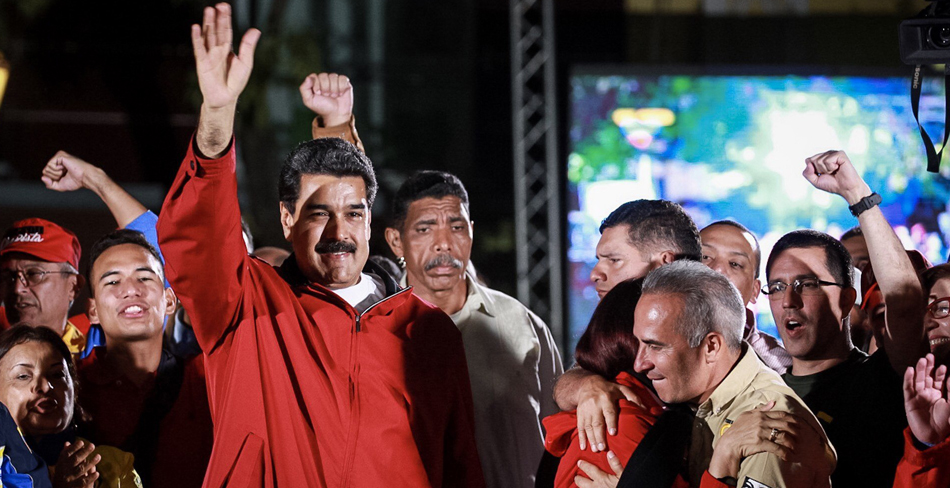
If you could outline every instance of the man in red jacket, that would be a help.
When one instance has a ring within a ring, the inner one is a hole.
[[[295,251],[279,269],[247,255],[241,235],[232,134],[237,99],[248,81],[259,30],[246,32],[237,55],[233,54],[229,5],[205,8],[203,26],[191,26],[199,83],[204,98],[197,132],[162,209],[158,227],[168,278],[188,313],[205,356],[215,441],[204,486],[394,486],[484,486],[474,439],[472,401],[460,332],[445,314],[397,285],[367,259],[372,203],[377,185],[370,161],[352,145],[336,138],[304,142],[288,156],[280,177],[280,215],[283,232]]]

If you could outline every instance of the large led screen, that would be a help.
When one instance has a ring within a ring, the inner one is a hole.
[[[749,227],[759,237],[763,252],[762,274],[764,282],[764,262],[774,242],[784,233],[799,228],[817,229],[837,237],[857,223],[842,198],[815,190],[801,175],[806,157],[831,149],[844,149],[870,186],[883,196],[882,209],[907,248],[918,248],[934,263],[945,263],[950,235],[950,213],[948,209],[950,163],[944,160],[940,176],[926,172],[926,157],[910,104],[908,77],[827,76],[740,76],[669,74],[603,74],[603,70],[582,70],[570,78],[570,151],[567,161],[568,201],[569,320],[571,347],[585,328],[598,299],[589,277],[595,258],[599,223],[619,204],[636,199],[668,199],[682,204],[700,228],[718,219],[733,219]],[[925,79],[920,118],[934,139],[941,140],[944,116],[942,78]],[[760,329],[777,336],[766,299],[761,294],[755,309]]]

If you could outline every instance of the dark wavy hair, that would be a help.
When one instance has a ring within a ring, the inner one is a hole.
[[[637,342],[633,334],[634,312],[641,295],[643,278],[639,278],[619,283],[605,295],[596,308],[584,333],[580,338],[575,349],[575,358],[579,366],[586,370],[609,379],[613,378],[623,371],[632,370],[637,350]]]
[[[651,253],[656,253],[668,250],[676,253],[676,259],[686,259],[696,261],[701,261],[702,252],[699,231],[691,218],[679,204],[664,200],[637,200],[623,203],[602,221],[599,231],[603,233],[606,229],[620,225],[628,225],[628,240],[633,246]]]
[[[118,229],[103,236],[94,243],[91,249],[88,267],[88,281],[90,288],[94,296],[95,286],[94,288],[95,279],[92,275],[93,265],[104,252],[113,247],[124,244],[132,244],[140,246],[155,258],[159,264],[161,273],[164,275],[164,266],[162,258],[154,247],[148,241],[144,234],[138,231],[130,229]]]
[[[370,159],[352,144],[339,138],[321,138],[301,143],[288,155],[280,172],[278,191],[280,201],[290,212],[294,211],[299,196],[301,175],[306,174],[318,175],[320,174],[341,177],[353,176],[362,178],[366,187],[367,211],[372,208],[378,187],[374,170]]]
[[[463,184],[455,175],[446,172],[430,170],[422,170],[415,173],[401,185],[397,192],[392,205],[391,227],[401,231],[403,230],[410,205],[414,202],[428,197],[439,199],[452,196],[459,198],[467,212],[469,208],[469,199],[468,194]]]
[[[779,255],[788,249],[815,248],[822,249],[826,257],[826,266],[836,282],[848,287],[853,287],[853,269],[851,256],[841,242],[827,234],[818,231],[807,229],[802,229],[789,232],[779,239],[773,247],[766,265],[766,276],[769,280],[772,265]]]

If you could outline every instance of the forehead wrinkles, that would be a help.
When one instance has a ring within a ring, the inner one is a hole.
[[[460,218],[467,219],[467,213],[460,200],[456,197],[446,197],[438,199],[427,197],[411,202],[408,213],[416,220],[426,217],[436,215],[451,218]]]

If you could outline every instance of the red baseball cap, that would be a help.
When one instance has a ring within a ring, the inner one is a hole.
[[[0,244],[0,257],[15,252],[26,254],[41,260],[51,262],[63,262],[68,263],[78,270],[81,253],[81,249],[78,239],[74,233],[52,222],[37,218],[16,221],[4,234]]]

